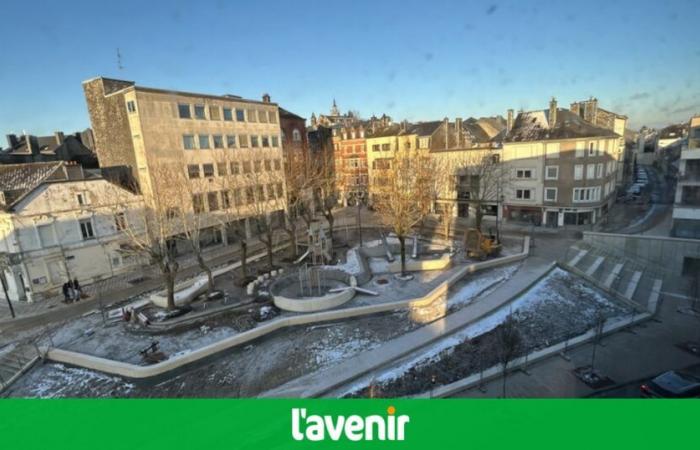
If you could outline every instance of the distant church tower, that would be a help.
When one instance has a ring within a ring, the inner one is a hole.
[[[337,107],[335,98],[334,100],[333,98],[333,103],[332,108],[330,114],[332,116],[340,116],[340,112]]]

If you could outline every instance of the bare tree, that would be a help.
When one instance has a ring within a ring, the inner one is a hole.
[[[180,267],[175,254],[175,236],[181,232],[182,228],[178,211],[181,207],[177,193],[170,181],[183,172],[181,164],[165,163],[152,163],[150,170],[150,181],[147,186],[143,186],[145,200],[143,207],[136,211],[131,211],[130,218],[123,225],[123,231],[128,241],[128,251],[140,256],[147,258],[158,267],[165,285],[167,296],[167,309],[175,308],[174,296],[176,276]],[[129,203],[117,201],[117,208],[121,211],[127,211],[133,206]]]
[[[342,180],[337,179],[334,169],[334,164],[332,160],[332,155],[327,155],[319,161],[312,161],[310,165],[311,175],[313,181],[312,188],[316,204],[326,219],[329,227],[329,235],[332,240],[333,237],[335,216],[334,215],[334,210],[339,202],[338,185]]]
[[[518,323],[511,312],[506,319],[495,331],[495,336],[494,345],[497,358],[502,367],[502,397],[506,398],[506,389],[507,371],[509,363],[515,358],[520,351],[522,346],[522,337],[520,332]]]
[[[406,276],[406,258],[405,239],[411,234],[413,227],[420,223],[429,213],[432,199],[430,188],[434,178],[433,162],[429,157],[415,150],[403,149],[396,152],[392,159],[388,159],[375,167],[375,178],[371,184],[372,201],[382,223],[393,230],[399,240],[401,261],[401,275]]]
[[[595,364],[596,354],[597,348],[600,343],[602,336],[606,319],[602,306],[597,305],[594,314],[594,334],[592,342],[592,350],[590,368],[591,366],[591,372],[595,372]]]
[[[280,172],[274,172],[273,181],[276,185],[283,180],[279,178],[284,176],[286,183],[286,197],[275,196],[271,199],[285,214],[283,228],[290,240],[291,246],[291,257],[294,261],[298,256],[297,240],[299,220],[303,219],[308,228],[314,216],[313,197],[313,192],[317,174],[312,170],[307,156],[300,152],[291,152],[287,155],[284,175]]]

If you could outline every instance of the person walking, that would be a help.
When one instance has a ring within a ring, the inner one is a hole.
[[[82,289],[79,283],[77,278],[75,278],[72,283],[72,287],[74,291],[75,301],[79,301],[81,299],[82,295]]]
[[[62,287],[62,291],[64,296],[64,303],[69,303],[71,299],[71,295],[69,282],[65,282]]]

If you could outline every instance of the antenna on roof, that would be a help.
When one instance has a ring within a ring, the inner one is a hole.
[[[119,48],[116,49],[117,62],[118,70],[123,70],[124,68],[122,64],[122,58],[121,53]]]

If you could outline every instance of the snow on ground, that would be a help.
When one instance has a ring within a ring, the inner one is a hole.
[[[36,370],[26,376],[37,378],[33,382],[24,384],[31,386],[26,396],[45,398],[50,398],[83,395],[109,397],[126,395],[134,388],[133,384],[124,382],[121,378],[109,376],[98,372],[80,368],[68,367],[61,364],[49,364],[51,370],[42,372],[42,376],[36,376]]]
[[[561,314],[563,308],[579,323],[587,323],[593,321],[598,310],[608,311],[606,317],[620,320],[622,315],[629,312],[627,306],[622,307],[613,302],[602,292],[587,285],[581,279],[566,271],[557,268],[519,297],[487,316],[453,334],[434,343],[427,348],[403,360],[397,365],[363,378],[338,395],[342,397],[362,389],[370,384],[387,382],[401,377],[413,367],[427,365],[450,353],[453,348],[459,344],[494,330],[511,314],[526,318],[525,324],[537,317],[541,317],[540,310],[554,306],[557,314]],[[468,298],[468,294],[463,294],[459,291],[458,298]],[[471,291],[469,283],[464,289],[467,293]],[[551,321],[545,316],[547,322]]]
[[[499,267],[487,272],[465,277],[464,284],[455,292],[449,294],[448,301],[448,307],[461,307],[470,303],[479,296],[486,295],[491,292],[501,283],[509,279],[519,269],[519,264],[510,265]]]
[[[337,269],[342,270],[351,275],[356,275],[362,272],[362,268],[361,264],[359,260],[359,252],[356,247],[355,247],[347,251],[346,256],[346,262],[342,264],[332,265],[327,265],[322,267],[325,269]]]
[[[347,331],[340,328],[331,326],[322,338],[313,342],[307,346],[308,351],[315,356],[315,362],[319,368],[339,363],[346,358],[361,352],[370,350],[380,344],[380,342],[371,338],[371,333],[356,327],[348,333]]]

